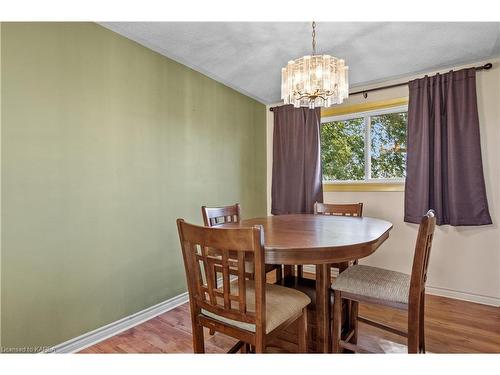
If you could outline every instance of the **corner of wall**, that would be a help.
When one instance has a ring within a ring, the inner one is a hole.
[[[266,105],[266,140],[267,170],[267,215],[271,215],[271,207],[272,203],[271,200],[272,178],[272,166],[273,162],[272,158],[273,142],[274,116],[270,109],[271,107],[280,106],[284,104],[281,102],[277,103]]]
[[[271,111],[270,112],[271,105],[266,105],[266,153],[267,157],[266,159],[267,167],[266,190],[266,199],[267,215],[270,215],[271,209],[271,189],[272,167],[272,151],[273,129],[273,115]]]
[[[2,122],[2,97],[1,95],[2,89],[2,32],[3,22],[0,22],[0,213],[1,211],[1,188],[2,184],[1,173],[1,144]],[[2,286],[2,239],[2,235],[1,227],[2,229],[1,214],[0,217],[0,348],[2,348],[2,292],[1,294]]]

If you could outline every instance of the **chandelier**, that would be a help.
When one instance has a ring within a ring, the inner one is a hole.
[[[296,107],[307,106],[310,108],[321,107],[329,107],[335,104],[341,104],[348,96],[348,66],[345,65],[345,61],[329,55],[316,55],[316,34],[315,30],[316,26],[315,22],[312,22],[312,55],[307,55],[295,60],[289,61],[286,67],[282,68],[282,74],[281,97],[285,104],[292,104]]]

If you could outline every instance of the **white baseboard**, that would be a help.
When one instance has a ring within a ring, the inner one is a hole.
[[[315,274],[315,266],[313,265],[303,265],[303,271],[309,273]],[[337,277],[338,275],[338,269],[332,269],[331,275],[334,277]]]
[[[482,304],[496,307],[500,307],[500,298],[493,297],[470,293],[466,293],[449,289],[443,288],[438,287],[426,286],[426,294],[440,296],[460,300]]]
[[[45,352],[56,353],[74,353],[82,350],[101,341],[118,334],[137,325],[175,308],[176,307],[183,304],[188,301],[188,293],[186,292],[162,302],[126,317],[67,341],[52,347]]]
[[[500,306],[500,298],[493,297],[470,293],[463,292],[449,289],[426,285],[426,293],[432,295],[444,297],[476,303],[498,307]],[[304,265],[303,268],[304,272],[315,274],[315,266],[311,265]],[[338,270],[332,271],[332,276],[336,277],[338,274]]]
[[[126,317],[67,341],[50,348],[47,352],[56,353],[75,353],[115,335],[153,318],[188,302],[188,293],[186,292]],[[425,291],[429,294],[498,307],[500,306],[500,298],[469,293],[462,292],[438,287],[427,286]],[[303,271],[309,273],[315,274],[315,265],[303,265]],[[336,277],[339,271],[333,270],[331,275]]]

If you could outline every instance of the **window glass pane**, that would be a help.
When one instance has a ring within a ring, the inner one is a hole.
[[[371,178],[379,178],[383,179],[398,178],[405,178],[406,152],[406,139],[407,117],[407,112],[393,113],[380,115],[371,117]]]
[[[325,181],[338,180],[364,180],[364,170],[365,166],[364,155],[364,120],[362,117],[343,121],[336,121],[322,124],[321,129],[321,157],[323,173],[323,178]]]

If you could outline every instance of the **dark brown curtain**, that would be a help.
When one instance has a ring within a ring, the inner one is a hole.
[[[323,202],[320,151],[320,109],[295,108],[291,105],[274,108],[273,162],[272,185],[272,214],[313,213],[314,201]]]
[[[492,223],[488,208],[483,172],[480,144],[480,138],[476,91],[475,69],[471,68],[423,78],[409,82],[409,99],[407,157],[407,173],[405,189],[405,221],[419,223],[423,215],[431,208],[436,211],[438,225],[448,224],[453,226],[472,225],[484,225]]]

